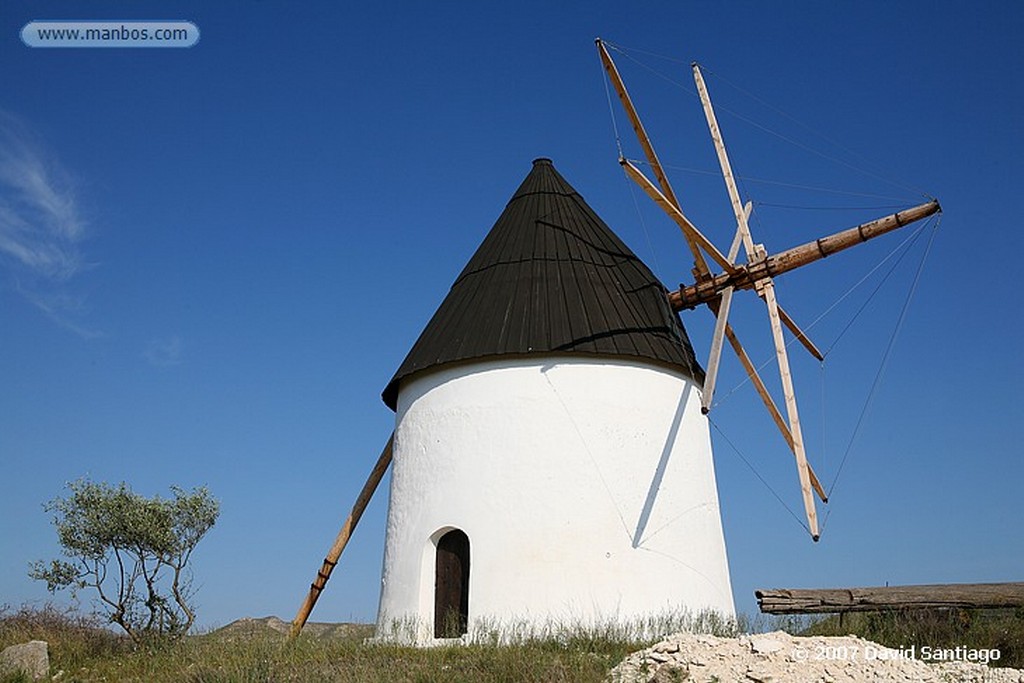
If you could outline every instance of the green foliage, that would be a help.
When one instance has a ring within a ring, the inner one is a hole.
[[[71,560],[37,561],[31,565],[29,576],[46,582],[49,591],[95,589],[98,603],[110,622],[119,626],[138,644],[154,635],[181,636],[194,624],[195,613],[191,603],[191,555],[198,543],[214,524],[219,514],[219,504],[204,487],[187,491],[171,486],[173,498],[146,498],[135,493],[123,482],[116,487],[83,479],[68,484],[69,495],[51,500],[44,508],[54,514],[54,523],[63,555]]]

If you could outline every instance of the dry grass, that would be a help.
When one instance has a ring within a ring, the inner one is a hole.
[[[839,636],[853,634],[891,648],[928,645],[934,648],[954,648],[961,646],[976,649],[1000,650],[1000,660],[989,662],[991,666],[1024,668],[1024,609],[980,610],[956,609],[924,609],[886,612],[852,613],[845,615],[841,621],[838,616],[831,616],[806,625],[804,631],[806,635]]]
[[[425,649],[363,642],[373,628],[356,626],[305,633],[293,643],[286,643],[279,632],[253,624],[251,628],[230,628],[173,642],[155,642],[142,649],[106,629],[93,618],[67,615],[53,608],[0,610],[0,647],[33,639],[44,640],[50,644],[51,673],[60,683],[111,681],[158,683],[274,683],[320,681],[363,683],[383,682],[506,683],[529,681],[588,683],[604,681],[608,671],[630,652],[648,646],[654,639],[636,637],[637,631],[621,628],[552,630],[540,637],[525,637],[510,645],[487,643]],[[788,631],[832,635],[852,633],[895,647],[913,642],[942,645],[948,642],[976,647],[999,647],[1004,654],[998,665],[1020,667],[1024,640],[1024,611],[998,613],[976,613],[848,616],[840,629],[837,618],[818,620],[796,619],[740,621],[744,631],[783,628]],[[736,622],[704,618],[689,621],[694,630],[733,636],[738,628]],[[681,626],[674,620],[644,625],[667,633]],[[0,683],[22,683],[23,676],[0,676]]]

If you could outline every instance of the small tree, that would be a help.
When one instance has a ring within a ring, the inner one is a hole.
[[[118,487],[82,479],[67,485],[69,496],[55,498],[43,507],[52,513],[63,555],[73,560],[36,561],[31,565],[29,576],[46,582],[49,592],[70,588],[73,595],[80,589],[91,588],[97,590],[99,602],[110,622],[119,625],[136,644],[153,635],[180,636],[187,632],[195,621],[189,562],[194,549],[219,516],[219,504],[204,486],[188,492],[172,486],[173,499],[147,498],[134,493],[123,481]]]

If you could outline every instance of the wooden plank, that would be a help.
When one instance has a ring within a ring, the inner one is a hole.
[[[804,448],[801,429],[793,384],[773,284],[769,278],[760,282],[768,309],[781,379],[784,393],[798,475],[809,531],[814,541],[819,540],[819,534],[816,510],[812,494],[808,465]]]
[[[702,405],[701,409],[703,414],[708,414],[712,403],[723,343],[724,335],[732,299],[733,289],[728,287],[722,293],[718,309],[715,313],[716,321],[711,343],[710,352],[705,375],[705,380],[701,397]]]
[[[693,73],[711,135],[714,144],[737,224],[747,256],[748,263],[753,258],[754,248],[747,220],[747,214],[744,210],[740,199],[738,189],[724,143],[704,80],[698,65],[695,62],[692,66]]]
[[[822,589],[782,589],[756,590],[755,594],[761,612],[771,614],[803,614],[857,612],[931,608],[1011,608],[1024,607],[1024,581],[1014,583],[956,584]]]
[[[391,462],[393,449],[394,434],[392,433],[343,525],[327,555],[304,601],[292,623],[288,638],[294,638],[299,635],[349,540],[361,517]]]
[[[724,336],[730,308],[733,288],[726,288],[723,292],[717,308],[712,309],[716,319],[716,323],[712,339],[704,386],[702,393],[702,413],[707,414],[709,412],[714,393],[723,343]],[[727,257],[731,263],[735,263],[743,236],[742,228],[738,226]],[[749,201],[744,208],[744,214],[748,219],[752,209],[752,205]]]

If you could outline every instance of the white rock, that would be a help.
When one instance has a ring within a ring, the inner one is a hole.
[[[762,654],[768,654],[776,652],[784,648],[785,644],[773,638],[761,637],[753,637],[750,642],[751,652]]]
[[[27,643],[13,645],[6,648],[0,653],[0,672],[22,672],[35,680],[48,676],[49,670],[48,643],[44,641],[33,640]]]

